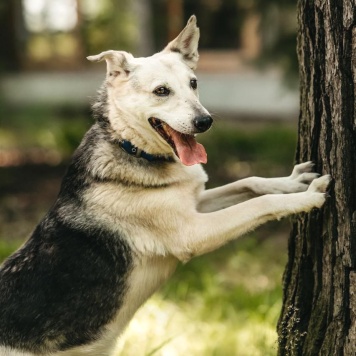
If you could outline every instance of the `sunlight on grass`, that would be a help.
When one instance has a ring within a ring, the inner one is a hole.
[[[249,319],[244,313],[233,320],[219,320],[204,322],[199,315],[200,310],[193,306],[179,306],[175,303],[163,299],[160,295],[156,295],[142,307],[130,324],[117,346],[117,355],[128,356],[141,356],[155,355],[166,356],[197,355],[211,356],[215,355],[264,356],[276,354],[276,341],[275,322],[281,307],[280,302],[275,303],[269,311],[272,320],[261,320],[257,317]]]
[[[275,231],[271,239],[260,240],[257,235],[250,235],[215,252],[195,259],[185,265],[181,265],[171,280],[142,307],[131,322],[118,343],[116,352],[117,356],[179,356],[183,355],[202,356],[267,356],[276,354],[277,346],[276,326],[281,307],[281,278],[286,257],[284,236],[281,231]],[[268,235],[268,229],[262,233]]]

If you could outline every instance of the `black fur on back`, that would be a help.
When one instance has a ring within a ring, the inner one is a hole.
[[[85,213],[82,198],[83,192],[98,179],[90,174],[88,168],[91,163],[91,157],[97,145],[103,140],[107,140],[109,135],[105,128],[105,121],[94,125],[86,135],[76,152],[64,178],[57,201],[49,212],[36,228],[26,244],[6,260],[0,268],[0,345],[13,347],[40,354],[44,354],[85,344],[96,340],[104,330],[106,324],[111,321],[121,306],[127,288],[126,281],[132,265],[132,256],[124,238],[117,233],[96,226]]]
[[[99,122],[103,121],[108,122],[108,101],[107,86],[106,81],[104,81],[99,89],[97,93],[97,96],[95,100],[92,104],[91,106],[93,115],[94,118]]]
[[[113,317],[120,306],[126,289],[125,278],[131,263],[130,252],[125,244],[117,241],[117,237],[100,230],[82,231],[61,223],[52,211],[35,230],[30,240],[17,252],[6,261],[0,273],[0,344],[35,352],[47,352],[66,349],[93,341],[100,336],[102,329]]]

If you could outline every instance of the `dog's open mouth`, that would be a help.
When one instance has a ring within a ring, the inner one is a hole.
[[[179,158],[183,164],[189,166],[200,163],[207,163],[207,155],[203,145],[199,144],[195,139],[193,135],[184,134],[175,130],[163,121],[157,118],[151,117],[148,120],[151,125],[155,130],[172,148],[175,153]]]

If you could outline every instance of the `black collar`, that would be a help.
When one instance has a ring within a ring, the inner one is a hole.
[[[168,155],[156,155],[150,154],[142,150],[135,146],[130,142],[126,140],[118,140],[115,142],[117,142],[121,149],[130,155],[135,157],[138,158],[143,158],[151,162],[157,161],[174,162],[174,160],[172,156]]]

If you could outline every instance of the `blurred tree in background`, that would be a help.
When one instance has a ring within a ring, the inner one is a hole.
[[[296,11],[296,2],[293,0],[269,0],[271,1],[255,0],[255,7],[261,18],[260,26],[261,42],[261,55],[258,62],[263,65],[272,65],[283,69],[289,82],[295,81],[298,76],[298,63],[296,51],[297,24]]]
[[[9,70],[19,70],[21,67],[21,55],[24,51],[25,41],[25,30],[23,21],[21,0],[15,0],[11,1],[3,2],[0,5],[0,33],[2,45],[0,47],[0,71]]]

